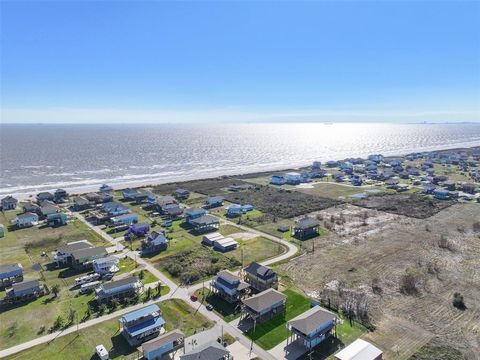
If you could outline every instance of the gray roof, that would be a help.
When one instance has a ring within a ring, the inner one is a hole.
[[[179,356],[181,360],[221,360],[224,356],[229,354],[229,351],[216,341],[212,341],[201,345],[183,355]]]
[[[337,318],[335,314],[317,305],[296,317],[287,323],[304,334],[308,334],[321,327],[325,323]]]
[[[231,282],[235,281],[239,281],[240,279],[239,277],[227,270],[222,270],[216,275],[219,277],[221,277]]]
[[[17,263],[18,264],[14,264],[4,265],[0,266],[0,274],[11,272],[19,269],[23,271],[23,269],[21,265]]]
[[[71,253],[74,251],[93,247],[87,240],[83,240],[83,241],[74,242],[74,243],[67,244],[58,248],[57,250],[58,252],[67,253]]]
[[[295,227],[295,228],[300,229],[307,229],[313,227],[315,227],[319,225],[319,222],[315,219],[309,217],[305,217],[296,222]]]
[[[244,271],[257,277],[260,277],[265,279],[271,277],[275,276],[275,272],[269,267],[260,264],[256,262],[252,262],[249,266],[244,269]]]
[[[176,340],[183,339],[184,335],[180,330],[176,329],[175,329],[142,344],[142,348],[144,352],[150,352],[159,348]]]
[[[131,276],[118,280],[106,283],[105,282],[102,286],[104,290],[109,290],[114,289],[121,286],[128,284],[133,284],[137,282],[138,281],[136,277],[132,276]]]
[[[6,202],[7,203],[17,203],[18,201],[18,200],[11,196],[8,196],[4,197],[1,201],[2,203]]]
[[[40,285],[38,281],[39,280],[32,280],[28,281],[25,281],[18,283],[13,284],[12,287],[14,292],[21,291],[29,289],[38,287]]]
[[[38,215],[30,212],[26,212],[28,213],[22,213],[24,214],[17,215],[17,218],[21,219],[22,218],[29,218],[34,217],[38,218]]]
[[[259,312],[281,301],[285,301],[287,297],[285,295],[274,289],[270,288],[262,292],[247,299],[242,300],[242,302],[254,311]]]
[[[219,223],[219,220],[215,217],[211,215],[204,215],[200,217],[192,220],[191,219],[191,223],[195,225],[209,225]]]
[[[76,258],[76,259],[94,256],[99,255],[107,255],[107,251],[106,251],[105,247],[91,247],[87,248],[84,248],[72,251],[72,257]]]

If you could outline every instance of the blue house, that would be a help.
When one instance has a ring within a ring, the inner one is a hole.
[[[160,308],[155,304],[153,304],[131,312],[124,315],[119,319],[122,329],[122,334],[127,341],[132,346],[136,346],[142,343],[158,336],[165,322],[161,315]]]
[[[141,248],[141,255],[164,250],[168,247],[168,239],[163,232],[152,231],[147,238],[142,241]]]
[[[201,208],[191,208],[187,210],[186,209],[185,216],[186,223],[191,224],[192,220],[199,218],[207,214],[206,210],[205,210]]]
[[[146,235],[150,230],[150,225],[146,222],[141,222],[143,223],[134,224],[130,225],[129,229],[125,235],[127,237],[132,236],[136,236],[138,237]]]
[[[350,180],[352,185],[357,186],[361,186],[362,184],[362,180],[359,175],[355,175],[353,176],[352,176]]]
[[[115,202],[106,202],[101,205],[101,209],[105,212],[110,216],[117,216],[127,214],[131,212],[131,210],[126,206],[122,204]]]
[[[283,185],[287,182],[286,181],[283,175],[272,175],[271,178],[270,183],[274,185]]]
[[[0,287],[5,287],[11,285],[11,284],[23,281],[23,268],[21,264],[17,263],[18,264],[4,265],[0,266]]]
[[[239,216],[243,214],[243,209],[241,205],[237,204],[232,204],[227,207],[227,216],[230,217],[234,217]]]
[[[290,332],[290,335],[287,339],[287,344],[295,341],[300,344],[308,350],[312,349],[330,336],[334,330],[337,320],[337,316],[333,313],[317,305],[289,321],[287,323],[287,327]]]
[[[297,185],[301,183],[302,181],[302,176],[300,173],[296,172],[290,172],[286,174],[286,183],[290,185]]]
[[[250,204],[244,204],[246,205],[242,205],[242,209],[244,213],[247,212],[252,211],[254,210],[254,206]]]
[[[384,160],[384,156],[380,154],[373,154],[368,156],[368,159],[376,163],[379,163],[383,161]]]
[[[133,201],[135,200],[138,193],[137,189],[127,188],[123,190],[122,191],[122,196],[123,200],[128,201]]]
[[[339,166],[342,171],[349,170],[353,170],[353,164],[351,162],[347,161],[341,161],[339,164]]]
[[[422,192],[426,194],[433,194],[434,190],[435,192],[436,187],[435,185],[430,183],[431,184],[426,184],[423,188]]]
[[[214,196],[212,197],[208,197],[204,202],[206,208],[213,208],[218,207],[223,205],[224,199],[223,197],[219,196]]]
[[[445,200],[452,198],[450,192],[447,190],[438,189],[434,191],[433,194],[436,199]]]
[[[22,214],[18,215],[15,219],[15,224],[16,224],[18,228],[23,228],[30,227],[34,225],[34,223],[38,222],[39,218],[37,214],[27,212],[27,213]]]
[[[66,214],[62,212],[58,212],[60,213],[48,214],[47,217],[47,222],[48,226],[52,226],[53,227],[57,226],[66,225],[67,223],[68,218]]]
[[[121,215],[114,217],[113,216],[110,220],[113,225],[130,225],[138,222],[138,217],[139,217],[137,213],[130,213],[128,214]]]
[[[153,339],[143,343],[141,347],[142,348],[143,358],[147,360],[155,360],[163,358],[166,355],[179,349],[183,348],[185,336],[180,330],[176,329],[166,333]]]
[[[335,161],[331,160],[326,162],[326,166],[329,168],[333,168],[338,166],[338,161]]]

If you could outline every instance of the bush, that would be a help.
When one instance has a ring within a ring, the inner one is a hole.
[[[457,292],[454,293],[453,302],[453,306],[460,310],[465,310],[466,308],[466,306],[464,302],[464,296]]]

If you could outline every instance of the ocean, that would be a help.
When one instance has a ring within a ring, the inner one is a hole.
[[[115,187],[144,185],[174,181],[288,168],[306,165],[315,160],[323,161],[379,153],[386,155],[399,155],[415,151],[432,150],[476,146],[480,146],[480,124],[365,124],[353,123],[331,124],[309,123],[268,123],[264,124],[209,124],[181,125],[158,124],[98,125],[41,125],[20,125],[6,124],[0,125],[0,146],[1,164],[0,195],[9,194],[15,195],[55,189],[59,187],[76,191],[91,191],[103,183],[107,183]]]

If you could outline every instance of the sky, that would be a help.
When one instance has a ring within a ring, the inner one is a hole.
[[[2,0],[0,4],[0,91],[1,121],[29,123],[56,122],[251,122],[279,121],[306,122],[447,122],[480,121],[480,1],[310,1],[306,2],[268,1],[167,2],[163,1],[36,1],[30,2]]]

